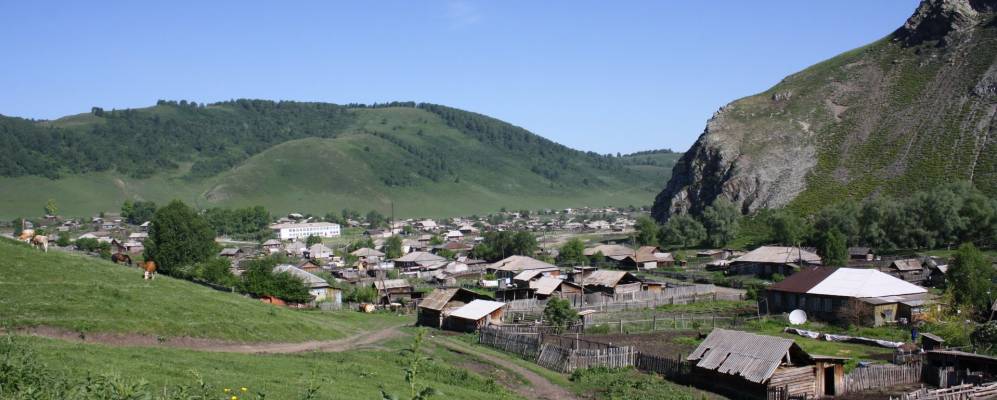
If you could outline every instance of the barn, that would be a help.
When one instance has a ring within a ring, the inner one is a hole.
[[[767,398],[771,394],[812,398],[844,393],[844,359],[832,357],[812,356],[800,348],[793,340],[732,330],[714,329],[710,334],[687,358],[692,365],[696,383],[739,398]]]

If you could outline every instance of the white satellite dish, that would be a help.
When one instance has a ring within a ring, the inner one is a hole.
[[[789,322],[793,325],[799,325],[805,323],[807,320],[807,315],[804,310],[796,309],[789,314]]]

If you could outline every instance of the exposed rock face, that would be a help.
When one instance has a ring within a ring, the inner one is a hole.
[[[719,110],[710,120],[701,136],[675,167],[666,187],[656,198],[652,214],[661,221],[673,213],[700,212],[720,196],[736,202],[745,213],[790,205],[809,212],[831,202],[879,193],[898,194],[956,179],[970,179],[980,188],[997,196],[997,51],[997,0],[924,0],[905,25],[883,40],[841,55],[790,76],[766,92],[735,101]]]

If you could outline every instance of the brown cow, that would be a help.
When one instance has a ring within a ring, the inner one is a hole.
[[[144,279],[149,280],[154,279],[156,272],[157,267],[155,262],[151,260],[146,260],[143,265],[144,273]]]

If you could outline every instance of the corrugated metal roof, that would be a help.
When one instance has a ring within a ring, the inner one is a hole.
[[[274,267],[272,272],[277,273],[286,272],[295,277],[303,281],[305,285],[311,288],[317,288],[330,287],[327,281],[315,275],[289,264],[282,264]]]
[[[542,277],[533,283],[532,281],[530,286],[536,290],[536,294],[545,295],[549,295],[556,291],[559,287],[564,281],[561,279],[550,277]]]
[[[798,247],[766,246],[762,246],[735,259],[731,262],[760,263],[798,263],[803,262],[813,264],[819,264],[822,260],[817,254]]]
[[[450,316],[460,318],[472,320],[478,320],[505,306],[505,303],[479,299],[473,301],[451,313]]]
[[[793,293],[805,293],[809,290],[832,274],[838,267],[820,267],[818,268],[805,269],[791,275],[783,280],[770,286],[768,290],[772,290]]]
[[[634,254],[634,250],[625,246],[612,244],[614,245],[600,245],[584,249],[583,254],[587,256],[592,256],[600,252],[606,257],[619,256],[623,257]]]
[[[688,356],[687,361],[697,361],[696,366],[702,368],[741,377],[752,382],[761,383],[769,379],[786,357],[794,343],[791,339],[760,335],[745,332],[720,329],[714,329],[708,337]]]
[[[461,288],[452,288],[450,289],[436,289],[419,302],[419,308],[424,308],[434,310],[442,310],[446,304]]]
[[[397,262],[417,262],[421,263],[432,262],[445,262],[446,258],[431,253],[419,251],[415,251],[417,252],[412,252],[405,255],[394,260]]]
[[[598,270],[585,276],[583,281],[586,286],[592,285],[596,286],[615,287],[622,279],[628,275],[633,275],[628,272],[624,271]]]
[[[921,260],[917,259],[905,259],[901,260],[896,260],[891,263],[892,266],[901,271],[908,271],[919,270],[923,268]]]
[[[374,285],[377,290],[393,289],[398,288],[410,287],[411,286],[406,280],[402,279],[389,279],[387,280],[378,280],[374,281]]]
[[[361,248],[350,253],[355,256],[362,257],[383,257],[384,253],[373,249],[367,248]]]
[[[497,270],[515,272],[532,269],[557,268],[557,266],[526,256],[514,255],[492,264],[491,268]]]
[[[805,293],[811,294],[860,298],[894,296],[913,294],[926,293],[926,289],[880,271],[872,269],[839,268]]]

